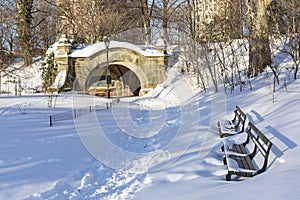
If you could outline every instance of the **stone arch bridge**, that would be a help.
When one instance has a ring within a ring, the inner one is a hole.
[[[111,41],[107,53],[106,48],[103,42],[98,43],[71,50],[71,46],[66,38],[60,38],[58,46],[58,51],[55,57],[55,63],[58,70],[58,74],[62,72],[66,73],[64,85],[59,89],[69,88],[78,91],[87,93],[88,90],[99,81],[104,80],[107,74],[107,68],[109,68],[110,74],[114,84],[110,85],[117,91],[112,95],[121,96],[140,96],[145,94],[150,90],[167,79],[166,72],[168,64],[168,55],[166,54],[165,45],[159,45],[155,47],[141,47],[128,43],[123,42]]]

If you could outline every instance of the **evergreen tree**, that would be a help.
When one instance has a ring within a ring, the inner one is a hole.
[[[42,73],[43,85],[43,90],[45,90],[46,91],[48,87],[52,85],[54,77],[54,74],[56,70],[54,62],[54,57],[55,57],[54,53],[52,53],[47,56],[46,61],[41,69]]]

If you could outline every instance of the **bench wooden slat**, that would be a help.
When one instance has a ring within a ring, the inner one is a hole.
[[[238,152],[240,152],[244,154],[245,154],[249,153],[247,152],[244,145],[237,145]]]
[[[242,156],[230,155],[230,158],[236,160],[238,164],[239,167],[245,169],[256,170],[249,156]]]

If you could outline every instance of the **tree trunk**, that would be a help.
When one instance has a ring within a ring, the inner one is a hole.
[[[166,0],[162,0],[162,20],[161,18],[162,22],[162,35],[167,45],[169,45],[169,41],[168,28],[169,17],[168,8],[168,1]]]
[[[250,45],[249,54],[249,65],[248,76],[252,76],[252,75],[256,76],[263,71],[264,68],[271,65],[271,52],[269,44],[270,43],[269,39],[268,26],[266,14],[266,7],[270,4],[271,0],[249,0],[248,3],[249,16],[248,16],[249,38],[249,47]]]
[[[298,79],[297,78],[297,74],[299,69],[299,64],[296,64],[295,70],[294,73],[294,80]]]
[[[209,53],[209,48],[206,43],[205,47],[205,51],[203,56],[204,56],[207,66],[208,70],[210,75],[215,88],[215,92],[218,92],[218,85],[216,75],[214,72],[215,72],[212,68],[213,64],[212,66],[209,56],[210,52]]]
[[[145,37],[145,44],[149,45],[150,43],[151,45],[151,27],[150,29],[152,13],[153,12],[154,0],[152,0],[152,3],[150,8],[149,9],[148,0],[142,0],[141,3],[143,5],[141,5],[143,21],[143,30]]]
[[[194,41],[195,39],[195,31],[194,29],[195,25],[193,17],[193,5],[192,5],[190,0],[186,0],[187,4],[187,20],[189,31],[190,32],[189,35]]]

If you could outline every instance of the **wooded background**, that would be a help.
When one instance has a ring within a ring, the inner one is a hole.
[[[104,36],[112,36],[131,29],[139,28],[142,32],[144,45],[153,43],[153,29],[162,29],[161,33],[167,44],[172,44],[174,36],[180,37],[179,32],[185,34],[194,42],[209,51],[214,51],[215,58],[220,61],[221,74],[234,64],[223,63],[220,52],[229,46],[233,54],[237,54],[235,46],[230,46],[235,38],[229,37],[233,33],[228,32],[228,37],[224,37],[216,43],[212,35],[224,35],[222,28],[206,29],[207,32],[201,34],[207,36],[205,45],[199,36],[195,24],[195,5],[208,0],[108,0],[1,0],[0,15],[0,70],[6,69],[16,58],[23,58],[25,67],[33,62],[33,57],[43,55],[50,46],[64,33],[68,34],[74,44],[94,43],[102,40]],[[242,39],[239,45],[247,48],[249,59],[248,76],[256,75],[264,70],[267,66],[271,66],[276,75],[276,66],[272,63],[270,46],[280,39],[288,48],[281,49],[291,56],[295,63],[295,80],[298,71],[300,50],[299,45],[300,19],[300,0],[238,0],[241,5],[241,17],[236,20],[224,20],[224,14],[214,16],[214,21],[222,21],[230,27],[234,27],[234,23],[242,23],[242,34],[239,39]],[[199,69],[199,61],[191,61],[194,68]],[[227,2],[229,7],[232,0],[221,0]],[[197,69],[197,75],[201,78],[201,72]]]

